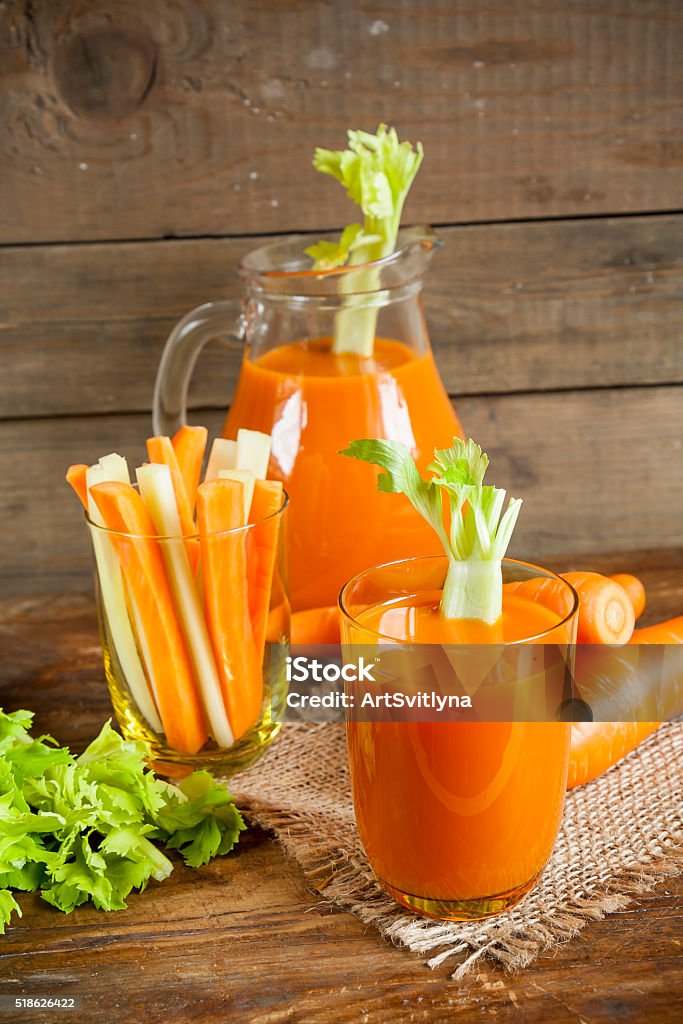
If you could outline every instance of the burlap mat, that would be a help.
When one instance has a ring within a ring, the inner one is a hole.
[[[683,871],[683,722],[664,724],[650,740],[599,779],[567,795],[562,829],[550,862],[536,889],[515,910],[481,923],[456,924],[435,922],[404,911],[379,888],[364,855],[354,821],[343,725],[287,724],[267,755],[255,767],[232,780],[232,789],[251,820],[274,831],[287,852],[300,864],[312,886],[330,900],[377,928],[386,939],[420,953],[433,954],[427,964],[433,968],[452,956],[459,959],[453,978],[463,976],[481,956],[512,969],[527,966],[543,951],[569,940],[590,921],[626,907],[633,897],[651,889],[663,877]]]

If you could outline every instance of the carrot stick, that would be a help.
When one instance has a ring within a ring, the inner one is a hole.
[[[634,749],[646,738],[653,733],[661,723],[657,722],[583,722],[572,724],[568,780],[566,788],[571,789],[592,780],[614,765]]]
[[[87,491],[86,474],[89,467],[84,464],[74,464],[67,469],[66,479],[77,495],[86,511],[88,507],[87,496]]]
[[[249,521],[254,524],[252,535],[253,551],[247,567],[249,574],[249,603],[256,649],[262,659],[264,650],[268,616],[270,607],[279,534],[279,518],[275,514],[281,509],[283,500],[283,484],[279,481],[256,480],[251,506]]]
[[[226,708],[235,739],[243,735],[259,718],[263,695],[261,665],[254,642],[250,617],[247,581],[246,538],[242,532],[228,532],[245,525],[244,512],[243,484],[237,480],[215,479],[199,485],[197,492],[197,511],[203,572],[204,600],[207,622]]]
[[[633,644],[678,644],[683,643],[683,615],[664,622],[635,630],[629,642]]]
[[[638,578],[629,574],[616,574],[609,577],[614,581],[620,584],[625,590],[634,609],[634,613],[636,621],[642,614],[646,604],[646,594],[644,586]]]
[[[337,606],[329,606],[309,609],[293,613],[291,623],[291,644],[296,645],[338,644],[340,640],[339,610]]]
[[[216,438],[213,442],[204,477],[204,482],[207,482],[218,477],[221,470],[234,470],[236,466],[237,444],[236,440],[229,440],[222,438]]]
[[[292,619],[291,606],[288,598],[284,597],[275,604],[276,599],[273,591],[273,596],[271,596],[271,609],[268,616],[265,640],[268,643],[276,643],[280,642],[289,635]]]
[[[187,494],[190,510],[194,510],[196,498],[196,493],[199,482],[208,436],[207,428],[202,426],[186,426],[181,427],[172,438],[172,445],[175,452]]]
[[[177,457],[170,439],[164,436],[157,436],[148,439],[146,443],[148,455],[150,462],[168,465],[171,473],[181,527],[184,534],[191,535],[195,533],[195,525],[186,487]]]
[[[163,730],[155,694],[154,680],[146,650],[147,638],[141,628],[132,628],[136,618],[136,610],[131,595],[127,593],[121,563],[111,537],[105,529],[91,529],[91,539],[97,567],[103,612],[108,628],[111,651],[118,659],[123,676],[140,713],[156,734],[161,734]],[[118,456],[111,454],[87,469],[86,482],[88,490],[98,484],[113,482],[131,484],[127,464]],[[88,517],[95,526],[105,528],[106,524],[92,496],[88,500]]]
[[[193,536],[196,532],[193,511],[189,499],[178,460],[172,444],[169,438],[164,436],[157,436],[147,439],[146,445],[150,462],[155,463],[166,464],[170,469],[182,533],[187,536]],[[199,558],[199,546],[195,540],[189,540],[185,544],[192,571],[196,574]]]
[[[161,719],[169,745],[184,753],[196,753],[208,738],[197,687],[192,672],[189,656],[175,612],[172,595],[153,523],[143,500],[133,487],[123,483],[109,482],[91,486],[90,493],[108,528],[116,532],[111,538],[120,560],[139,622],[144,628]],[[133,534],[129,538],[120,534]]]

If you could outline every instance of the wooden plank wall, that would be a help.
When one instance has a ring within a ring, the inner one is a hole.
[[[527,501],[514,550],[523,557],[683,544],[683,144],[681,140],[683,8],[678,0],[488,0],[347,0],[154,0],[80,3],[75,0],[5,0],[0,7],[0,521],[5,528],[0,577],[7,593],[87,587],[88,555],[82,522],[61,478],[68,462],[91,459],[114,446],[140,459],[157,360],[170,327],[187,308],[207,299],[237,295],[236,261],[272,234],[338,228],[353,216],[341,189],[309,168],[314,145],[340,146],[347,127],[392,122],[407,138],[423,140],[427,155],[404,219],[437,224],[446,240],[425,289],[428,319],[441,370],[466,427],[491,451],[503,480]],[[195,418],[218,425],[236,376],[240,354],[217,348],[207,353],[192,390]]]

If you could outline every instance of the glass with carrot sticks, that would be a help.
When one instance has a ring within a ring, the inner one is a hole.
[[[93,553],[97,605],[106,677],[117,721],[125,737],[148,741],[156,769],[174,777],[199,768],[227,776],[254,763],[278,732],[286,699],[286,656],[289,639],[290,610],[286,564],[287,497],[280,482],[264,479],[270,438],[245,431],[232,458],[233,468],[225,468],[231,453],[221,452],[223,469],[217,467],[218,454],[213,448],[202,484],[199,480],[206,441],[205,428],[186,427],[173,438],[153,437],[146,443],[151,462],[136,469],[137,486],[132,486],[126,461],[117,455],[104,456],[95,466],[71,466],[67,478],[84,503]]]

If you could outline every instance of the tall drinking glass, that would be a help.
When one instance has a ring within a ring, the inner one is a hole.
[[[454,721],[434,720],[363,720],[363,714],[347,712],[348,749],[357,824],[367,856],[382,886],[401,904],[427,916],[450,920],[472,920],[491,916],[513,907],[534,887],[550,856],[560,826],[567,776],[571,724],[561,720],[525,720],[538,692],[572,671],[579,599],[570,585],[553,573],[539,567],[507,559],[503,563],[503,617],[493,631],[471,620],[447,621],[438,616],[438,602],[448,566],[445,555],[410,559],[366,570],[353,578],[341,591],[341,633],[345,660],[355,661],[359,650],[374,646],[380,653],[385,645],[443,645],[482,664],[480,643],[492,644],[491,674],[497,676],[497,692],[517,711],[502,716],[511,720]],[[487,695],[483,686],[474,699],[474,706]]]
[[[286,698],[285,654],[289,640],[290,613],[286,558],[286,523],[287,499],[274,515],[240,528],[200,536],[136,536],[99,527],[86,516],[92,546],[96,596],[106,678],[116,718],[125,737],[149,743],[155,767],[165,774],[179,776],[201,768],[218,775],[231,775],[256,761],[279,731]],[[272,565],[270,589],[264,589],[262,576],[253,568],[265,550]],[[182,581],[174,569],[179,558],[190,568]]]

